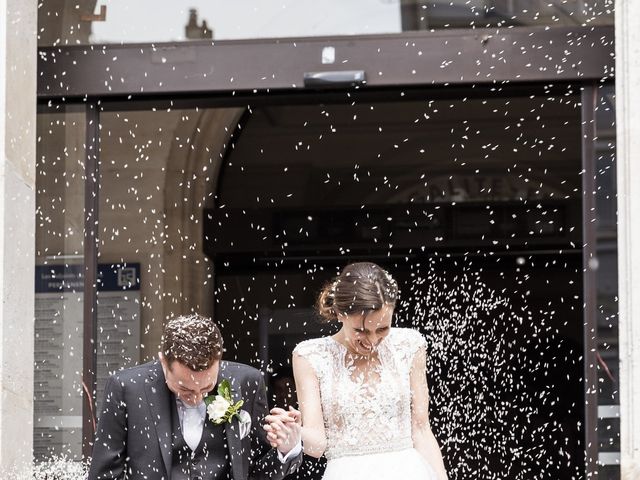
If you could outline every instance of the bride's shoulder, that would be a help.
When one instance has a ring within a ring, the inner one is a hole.
[[[331,362],[331,343],[333,340],[329,337],[321,337],[302,341],[293,349],[293,355],[304,358],[311,366],[315,372],[318,379],[324,379],[330,368]]]
[[[389,338],[395,349],[404,351],[410,354],[415,353],[420,348],[426,345],[426,341],[422,333],[416,330],[409,328],[403,328],[395,327],[390,330]]]
[[[321,337],[305,340],[297,344],[292,353],[305,357],[321,354],[327,351],[330,343],[332,341],[330,337]]]
[[[410,341],[417,342],[424,339],[423,334],[416,330],[411,328],[397,327],[392,327],[390,333],[390,337],[398,341]]]

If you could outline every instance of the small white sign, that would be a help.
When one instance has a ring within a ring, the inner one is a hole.
[[[322,64],[331,64],[335,63],[335,47],[329,46],[323,48],[322,53]]]

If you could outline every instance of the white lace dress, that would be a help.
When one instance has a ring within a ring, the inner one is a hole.
[[[377,361],[370,361],[365,367],[355,365],[351,353],[331,336],[304,341],[297,345],[293,353],[305,358],[310,363],[318,377],[327,443],[325,454],[328,462],[323,480],[436,480],[436,474],[421,454],[413,448],[411,429],[411,408],[410,371],[413,359],[420,349],[426,349],[426,342],[420,333],[410,329],[392,328],[377,348]]]

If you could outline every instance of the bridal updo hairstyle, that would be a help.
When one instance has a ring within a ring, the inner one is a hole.
[[[203,371],[210,368],[212,364],[221,359],[223,351],[223,340],[219,329],[212,319],[197,314],[174,317],[165,325],[162,337],[161,350],[170,368],[173,361],[177,361],[194,371]]]
[[[329,322],[337,320],[339,315],[361,314],[365,316],[369,313],[379,310],[386,305],[395,306],[398,296],[398,284],[389,273],[375,263],[367,262],[358,262],[347,265],[335,279],[324,286],[317,300],[316,307],[319,314],[325,321]]]

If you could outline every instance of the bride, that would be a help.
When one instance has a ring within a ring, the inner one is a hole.
[[[391,327],[392,318],[398,294],[397,284],[390,274],[376,264],[364,262],[349,264],[320,294],[317,303],[318,312],[327,320],[341,322],[341,329],[335,335],[304,341],[297,345],[293,354],[293,368],[302,419],[303,452],[315,457],[326,456],[327,464],[323,480],[390,480],[400,478],[404,480],[446,480],[447,476],[439,447],[430,427],[428,409],[429,396],[426,375],[426,342],[419,332],[409,329]]]

